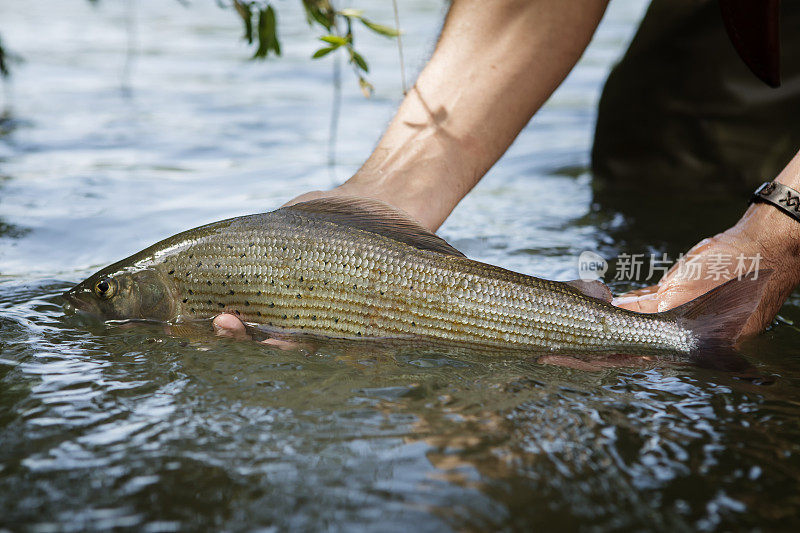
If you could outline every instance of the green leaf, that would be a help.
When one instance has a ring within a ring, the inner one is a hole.
[[[281,50],[277,35],[277,22],[275,12],[271,5],[267,7],[266,13],[268,18],[268,22],[271,27],[272,40],[271,41],[271,47],[277,56],[281,56]]]
[[[323,57],[338,48],[338,46],[332,46],[330,47],[325,47],[321,48],[314,52],[313,56],[311,57],[315,59]]]
[[[336,12],[340,15],[346,17],[360,18],[365,10],[351,8],[347,8]]]
[[[349,42],[349,39],[336,35],[327,35],[320,37],[321,41],[328,43],[337,47],[345,45]]]
[[[315,22],[323,26],[326,30],[330,31],[333,25],[334,12],[328,0],[303,0],[303,5],[305,9],[308,23],[311,25]]]
[[[313,15],[315,21],[321,25],[325,28],[330,31],[332,27],[332,22],[329,17],[322,13],[323,12],[316,11]]]
[[[362,93],[366,98],[370,98],[374,90],[374,88],[372,84],[368,82],[365,78],[359,76],[359,85],[361,89]]]
[[[10,73],[7,63],[6,59],[6,55],[0,40],[0,75],[4,78],[8,77]]]
[[[355,63],[357,66],[359,68],[365,72],[369,72],[369,68],[366,62],[362,56],[357,52],[354,49],[350,48],[351,62]]]
[[[400,35],[400,32],[395,28],[375,23],[361,17],[361,22],[370,29],[375,32],[382,35],[389,37],[396,37]]]
[[[281,55],[280,44],[277,37],[275,12],[271,5],[259,11],[258,32],[258,37],[259,45],[254,55],[257,58],[265,58],[269,55],[270,51],[274,52],[277,57]]]
[[[238,0],[234,0],[233,5],[237,13],[241,19],[244,26],[244,33],[243,38],[251,45],[253,41],[253,34],[252,13],[250,8],[250,4]]]

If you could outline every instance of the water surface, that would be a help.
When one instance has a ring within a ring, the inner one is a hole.
[[[24,57],[5,93],[6,114],[0,129],[0,527],[37,530],[133,529],[151,531],[278,528],[422,531],[493,529],[666,530],[797,529],[800,504],[800,335],[792,322],[800,320],[800,298],[793,296],[781,312],[783,320],[744,348],[748,360],[773,383],[761,386],[718,371],[668,365],[589,372],[546,366],[508,354],[448,356],[426,351],[325,350],[311,355],[222,339],[170,336],[158,327],[121,328],[64,317],[58,294],[96,269],[181,230],[226,217],[272,209],[303,191],[329,187],[354,172],[373,146],[401,97],[396,51],[390,42],[359,33],[377,94],[365,101],[346,69],[336,166],[328,168],[326,151],[332,94],[330,61],[310,62],[315,43],[293,1],[279,4],[285,58],[267,63],[249,63],[236,18],[211,2],[105,2],[93,9],[87,2],[46,0],[2,9],[0,33],[9,49]],[[606,254],[680,251],[702,236],[691,233],[701,222],[723,230],[742,209],[734,204],[714,212],[692,207],[659,242],[614,213],[593,209],[588,157],[596,99],[607,70],[623,49],[644,7],[640,0],[613,3],[587,55],[496,168],[460,206],[439,233],[471,257],[552,279],[575,279],[577,254],[594,249]],[[432,48],[444,8],[443,2],[400,1],[410,71],[417,72]],[[391,4],[368,6],[374,20],[391,22]],[[615,291],[630,289],[632,283],[617,281]],[[130,36],[136,53],[126,59]]]

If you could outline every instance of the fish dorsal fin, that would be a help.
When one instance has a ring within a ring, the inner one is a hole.
[[[595,280],[574,280],[565,283],[585,295],[591,297],[602,300],[608,303],[612,301],[613,296],[609,288],[602,282]]]
[[[403,211],[379,200],[351,197],[328,197],[300,203],[282,208],[278,211],[290,212],[307,217],[326,221],[376,234],[410,245],[419,249],[433,251],[451,256],[466,257],[462,253],[442,239],[422,226]]]

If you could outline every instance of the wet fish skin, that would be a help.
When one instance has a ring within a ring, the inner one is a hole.
[[[145,319],[172,322],[210,318],[222,312],[234,313],[246,323],[279,331],[349,339],[368,338],[424,338],[497,347],[520,347],[530,351],[582,353],[601,352],[688,354],[700,344],[698,334],[677,313],[641,314],[614,307],[610,303],[587,296],[567,284],[535,278],[469,259],[429,245],[417,246],[357,227],[332,217],[285,208],[273,212],[230,219],[186,231],[106,268],[64,294],[66,299],[78,308],[108,319]],[[116,288],[111,298],[99,298],[96,288],[103,279]]]

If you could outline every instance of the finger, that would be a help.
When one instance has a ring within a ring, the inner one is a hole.
[[[637,296],[641,296],[653,294],[659,290],[659,285],[653,285],[645,287],[639,289],[635,289],[621,295],[619,297]]]
[[[672,309],[690,301],[700,296],[722,284],[725,280],[718,281],[700,280],[692,280],[686,281],[678,279],[667,284],[659,293],[657,312],[662,312]]]
[[[291,341],[287,341],[273,338],[269,338],[260,342],[267,345],[272,346],[284,351],[293,350],[298,350],[306,352],[310,352],[310,350],[306,344]]]
[[[252,338],[247,334],[245,326],[238,318],[231,314],[227,313],[223,313],[215,317],[212,323],[216,335],[226,337],[233,338],[239,340],[248,340]]]
[[[220,336],[231,338],[238,340],[252,340],[252,336],[248,334],[245,326],[239,318],[229,313],[224,313],[215,317],[212,323],[216,334]],[[308,354],[314,353],[315,347],[307,343],[301,343],[272,338],[268,338],[259,342],[283,350],[296,350],[304,352]]]
[[[643,313],[654,313],[659,311],[659,295],[656,291],[650,292],[644,292],[641,294],[636,294],[637,291],[632,291],[616,298],[612,299],[612,305],[632,311]]]

